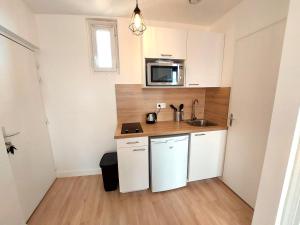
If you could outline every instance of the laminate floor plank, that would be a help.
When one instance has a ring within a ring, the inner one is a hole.
[[[250,225],[254,211],[217,178],[188,183],[187,187],[169,191],[157,193],[153,193],[149,190],[137,192],[122,194],[117,191],[111,192],[105,192],[103,188],[102,176],[89,176],[66,178],[60,178],[56,180],[28,222],[28,225]]]

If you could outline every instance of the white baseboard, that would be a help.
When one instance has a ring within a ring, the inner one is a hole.
[[[71,170],[61,171],[57,171],[56,174],[57,178],[70,177],[83,176],[94,175],[101,174],[101,169],[99,168],[100,169],[96,169],[80,170]]]

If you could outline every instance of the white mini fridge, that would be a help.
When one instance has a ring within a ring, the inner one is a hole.
[[[152,192],[156,192],[165,191],[182,187],[187,185],[187,181],[188,159],[189,139],[189,135],[187,133],[186,135],[158,137],[154,137],[150,138],[150,155],[151,165],[150,163],[151,188]]]

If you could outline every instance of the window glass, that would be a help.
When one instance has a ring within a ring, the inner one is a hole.
[[[112,51],[111,38],[111,34],[110,30],[101,29],[97,29],[96,32],[96,57],[95,62],[99,68],[111,68],[113,67],[112,58]]]
[[[99,72],[118,72],[119,68],[119,54],[118,50],[117,27],[117,22],[109,20],[89,20],[91,30],[92,50],[92,62],[94,71]]]

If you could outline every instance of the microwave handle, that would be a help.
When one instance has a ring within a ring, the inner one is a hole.
[[[185,66],[184,69],[180,69],[180,66],[178,66],[179,75],[179,79],[180,81],[184,80],[184,78],[186,74],[186,70]]]
[[[155,61],[155,63],[164,64],[170,64],[175,63],[171,60],[161,60],[159,59]]]

